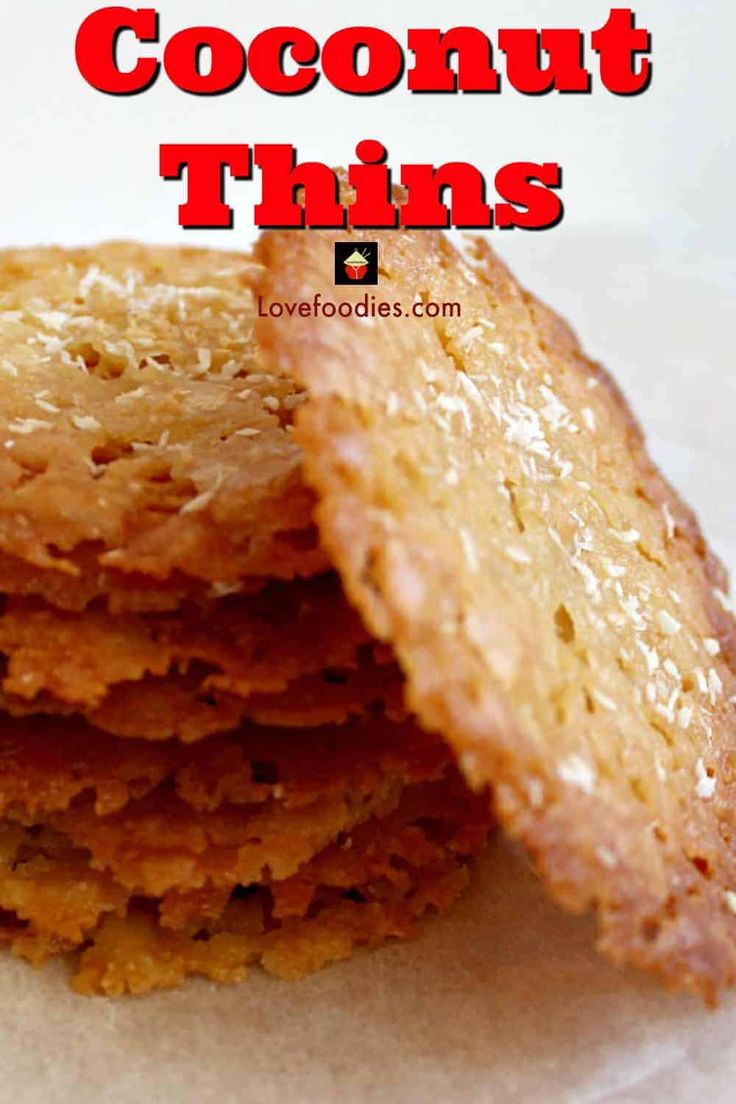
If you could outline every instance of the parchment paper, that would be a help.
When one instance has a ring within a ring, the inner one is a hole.
[[[537,1104],[660,1104],[721,1104],[736,1099],[736,994],[713,1014],[688,998],[672,998],[639,974],[617,971],[593,953],[593,921],[564,915],[548,901],[534,876],[510,847],[498,840],[481,865],[473,890],[448,916],[427,923],[417,943],[363,953],[298,985],[276,982],[253,971],[249,982],[232,989],[194,981],[179,991],[120,1001],[86,1000],[68,992],[62,966],[35,973],[24,964],[0,956],[0,1102],[11,1104],[213,1104],[307,1102],[317,1104]],[[529,234],[504,251],[524,280],[575,321],[589,349],[612,367],[648,428],[656,456],[698,511],[719,552],[733,566],[736,562],[736,400],[731,331],[734,282],[733,265],[683,254],[665,256],[654,241]]]

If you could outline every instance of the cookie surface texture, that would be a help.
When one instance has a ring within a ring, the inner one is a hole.
[[[320,499],[316,515],[321,537],[351,598],[376,636],[392,644],[408,681],[408,703],[426,727],[444,734],[473,786],[491,785],[499,821],[529,852],[555,899],[574,912],[597,908],[600,948],[612,959],[651,970],[671,987],[695,991],[710,999],[736,976],[736,862],[734,857],[736,661],[734,620],[724,607],[725,574],[705,544],[694,518],[648,458],[640,430],[610,377],[585,357],[569,327],[522,289],[486,246],[477,244],[468,258],[436,232],[354,233],[355,241],[379,240],[380,281],[374,303],[402,304],[402,317],[259,318],[257,334],[268,369],[295,379],[311,393],[297,418],[296,436],[305,453],[305,477]],[[332,286],[333,242],[349,233],[274,234],[264,234],[256,250],[263,301],[363,300],[365,290]],[[461,316],[412,317],[413,303],[459,303]]]
[[[0,462],[0,547],[7,581],[24,591],[31,585],[19,566],[25,563],[74,580],[94,572],[100,593],[112,590],[118,602],[126,604],[119,576],[132,575],[139,583],[130,600],[145,602],[139,581],[189,578],[230,584],[248,575],[290,578],[324,568],[324,559],[310,538],[312,498],[299,477],[300,453],[290,433],[293,410],[302,398],[292,385],[263,374],[252,340],[253,306],[249,261],[242,257],[203,250],[150,248],[120,242],[81,250],[37,249],[0,252],[0,433],[4,446]],[[72,606],[95,596],[95,586],[69,600]]]

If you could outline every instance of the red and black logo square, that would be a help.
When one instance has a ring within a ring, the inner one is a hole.
[[[335,268],[334,281],[337,286],[354,284],[365,285],[378,285],[378,242],[361,242],[334,242],[334,256]]]

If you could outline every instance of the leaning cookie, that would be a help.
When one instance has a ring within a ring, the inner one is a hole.
[[[479,244],[468,261],[440,233],[374,232],[350,235],[357,245],[369,238],[379,242],[381,279],[375,302],[403,303],[407,317],[261,318],[257,334],[268,371],[286,374],[308,388],[311,399],[298,413],[295,436],[304,450],[304,476],[319,497],[316,517],[323,542],[351,599],[377,637],[392,644],[407,680],[408,703],[426,727],[446,735],[468,780],[477,788],[490,784],[500,824],[527,847],[555,900],[573,911],[597,908],[600,949],[614,960],[652,970],[670,987],[691,990],[711,1001],[720,988],[736,980],[736,857],[732,846],[736,801],[736,626],[724,603],[725,576],[686,508],[649,459],[639,428],[611,379],[584,356],[566,324],[524,292],[488,248]],[[333,287],[333,233],[265,234],[256,248],[263,301],[322,298],[356,303],[365,290]],[[414,302],[458,302],[462,317],[411,318]],[[279,263],[288,244],[290,265]]]

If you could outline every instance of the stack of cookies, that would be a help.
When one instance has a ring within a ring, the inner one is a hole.
[[[319,541],[291,425],[304,391],[264,368],[252,339],[254,263],[239,255],[114,245],[91,250],[44,249],[6,252],[0,262],[0,648],[3,660],[0,700],[0,939],[34,963],[69,953],[80,992],[124,993],[176,984],[191,972],[230,982],[257,960],[280,977],[298,977],[360,945],[410,935],[419,914],[449,905],[467,881],[467,861],[487,836],[488,797],[467,791],[442,740],[420,730],[404,708],[402,677],[390,650],[373,640],[350,605]]]
[[[230,982],[252,962],[294,979],[361,946],[411,934],[420,914],[446,907],[461,890],[493,817],[528,852],[554,898],[572,911],[597,910],[599,947],[616,962],[636,965],[711,1001],[736,975],[736,623],[727,606],[726,577],[688,510],[648,457],[640,430],[609,376],[585,356],[565,323],[523,290],[483,243],[461,255],[440,233],[351,232],[356,249],[370,236],[380,243],[380,283],[370,294],[384,312],[360,318],[365,289],[334,287],[334,233],[265,233],[250,256],[117,245],[86,251],[39,250],[5,254],[0,262],[0,819],[0,937],[33,963],[64,953],[76,959],[78,990],[115,994],[173,985],[192,972]],[[340,312],[253,313],[253,301],[324,304],[340,296]],[[460,305],[460,313],[413,311],[412,303]]]

